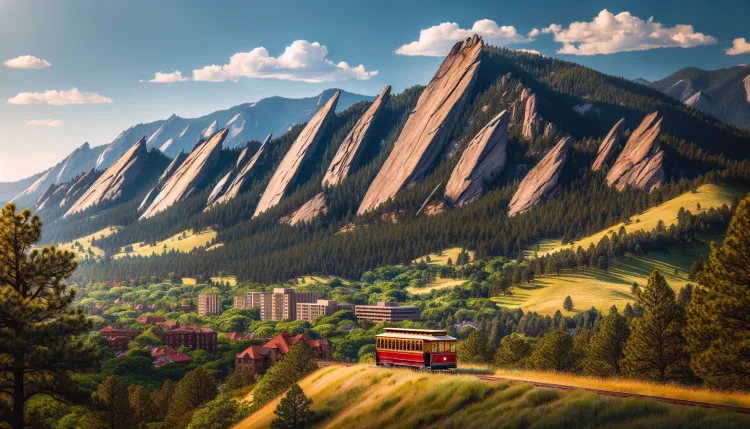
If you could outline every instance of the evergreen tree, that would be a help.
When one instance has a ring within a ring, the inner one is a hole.
[[[133,413],[134,419],[136,423],[135,427],[145,429],[154,419],[155,411],[151,399],[149,391],[144,387],[136,385],[132,385],[128,387],[129,395],[129,400]]]
[[[184,429],[190,424],[194,412],[204,404],[215,398],[217,394],[217,388],[213,377],[204,367],[200,367],[187,373],[177,384],[173,395],[169,404],[165,422],[166,426],[171,429]]]
[[[111,376],[98,386],[97,390],[93,396],[93,408],[83,420],[83,429],[129,429],[137,427],[137,419],[130,405],[128,388],[122,380],[116,376]]]
[[[249,415],[249,408],[233,398],[226,395],[221,395],[209,402],[199,409],[193,414],[191,422],[187,429],[228,429],[232,427]]]
[[[499,347],[502,338],[503,338],[502,324],[499,315],[494,318],[492,323],[491,328],[489,339],[489,344],[491,348],[496,349]]]
[[[494,351],[489,344],[489,339],[485,330],[481,329],[475,329],[469,336],[467,339],[458,344],[458,358],[461,362],[472,363],[487,363],[491,362],[494,352]]]
[[[643,316],[635,319],[631,322],[631,334],[623,349],[623,358],[620,363],[622,371],[627,375],[645,378],[662,382],[672,380],[684,379],[688,371],[688,359],[686,346],[682,331],[684,324],[684,309],[677,303],[674,293],[665,280],[658,272],[654,271],[649,278],[646,287],[636,293],[636,303],[643,308]]]
[[[155,390],[150,393],[150,398],[153,408],[154,414],[153,421],[163,421],[165,420],[169,405],[175,390],[175,382],[168,378],[163,384],[161,388]]]
[[[263,404],[273,399],[278,395],[292,386],[292,385],[317,368],[315,352],[305,341],[297,341],[292,346],[288,352],[281,361],[271,367],[258,382],[253,392],[253,399],[255,404]]]
[[[272,423],[271,429],[300,429],[306,427],[313,416],[310,407],[312,400],[307,397],[302,390],[299,385],[295,383],[289,390],[284,398],[282,398],[274,413],[278,416]]]
[[[584,370],[584,366],[590,343],[594,332],[589,329],[579,329],[575,334],[572,340],[573,344],[572,349],[573,358],[574,362],[571,369],[574,373],[582,373]]]
[[[691,354],[691,369],[708,384],[715,387],[749,390],[750,384],[750,199],[745,199],[739,205],[728,229],[722,246],[713,245],[710,257],[703,272],[698,275],[699,283],[693,290],[694,295],[688,308],[686,336]]]
[[[569,312],[573,310],[574,307],[572,299],[570,296],[566,296],[565,300],[564,298],[563,307],[564,309]]]
[[[42,225],[40,219],[27,210],[17,214],[14,204],[8,204],[2,210],[0,217],[0,326],[0,401],[12,405],[12,410],[2,416],[14,429],[25,428],[24,418],[26,401],[40,394],[49,394],[56,398],[72,400],[83,399],[74,382],[68,378],[71,373],[97,367],[99,358],[91,344],[86,342],[83,336],[93,328],[83,312],[71,306],[75,296],[75,289],[69,289],[64,282],[76,268],[75,255],[71,252],[58,250],[54,247],[32,248],[40,240]]]
[[[530,362],[533,367],[540,370],[563,371],[571,369],[574,364],[574,356],[572,352],[572,338],[564,331],[558,330],[545,335],[539,340],[530,357]]]
[[[592,335],[583,367],[583,371],[587,374],[601,376],[608,376],[620,373],[620,366],[619,362],[622,357],[622,348],[629,335],[628,320],[623,316],[618,314],[615,310],[603,318],[599,331]]]
[[[495,355],[495,361],[496,365],[506,368],[522,368],[526,366],[526,361],[531,354],[532,348],[530,342],[521,336],[516,334],[512,334],[505,337],[501,340],[499,349]]]

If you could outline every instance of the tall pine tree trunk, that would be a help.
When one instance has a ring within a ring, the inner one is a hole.
[[[12,419],[12,425],[13,429],[25,429],[24,408],[25,400],[24,377],[24,359],[22,353],[18,353],[14,356],[13,383],[13,405],[14,411]]]

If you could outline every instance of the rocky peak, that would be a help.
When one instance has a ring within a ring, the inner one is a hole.
[[[325,201],[324,194],[321,192],[308,201],[289,217],[282,221],[294,226],[303,223],[309,223],[316,218],[322,215],[325,215],[327,211],[327,207]]]
[[[484,191],[484,185],[503,169],[506,161],[506,150],[508,139],[508,131],[509,115],[508,111],[503,111],[487,123],[471,141],[463,152],[459,161],[453,171],[446,186],[445,197],[448,202],[455,207],[463,205],[481,196]]]
[[[702,91],[698,91],[686,100],[684,102],[685,105],[695,108],[697,110],[704,112],[709,112],[711,108],[711,103],[708,96],[704,93]]]
[[[396,195],[399,191],[410,183],[422,178],[431,167],[447,143],[456,124],[464,110],[474,84],[477,79],[483,45],[482,39],[476,35],[464,41],[456,43],[420,96],[416,106],[407,121],[391,153],[368,190],[358,210],[359,215],[372,210]]]
[[[284,157],[273,175],[260,200],[253,216],[256,217],[278,203],[295,180],[304,161],[312,154],[319,143],[328,125],[335,116],[335,110],[341,91],[337,91],[313,117],[307,124]]]
[[[228,129],[222,129],[207,141],[195,148],[167,180],[153,201],[143,213],[139,219],[150,218],[185,198],[202,184],[208,174],[217,164],[225,137],[228,133]]]
[[[625,119],[620,119],[606,136],[599,146],[598,154],[592,165],[592,171],[599,171],[609,160],[615,153],[624,137],[625,129]]]
[[[554,148],[548,152],[536,166],[529,171],[519,186],[509,205],[508,216],[513,216],[519,213],[523,213],[538,204],[546,201],[553,196],[558,187],[559,177],[567,159],[570,148],[572,144],[570,139],[566,137],[560,140]]]
[[[663,168],[664,152],[660,148],[658,140],[662,120],[657,111],[646,116],[638,128],[632,133],[619,157],[607,174],[607,181],[610,186],[615,186],[619,191],[629,187],[649,192],[663,183],[665,179],[665,173]]]
[[[745,91],[746,91],[747,102],[750,103],[750,73],[744,80]]]
[[[138,207],[138,211],[141,212],[147,208],[153,201],[161,190],[165,183],[184,161],[188,155],[184,153],[184,150],[181,150],[164,171],[160,177],[156,185],[149,191],[144,199]]]
[[[107,169],[66,212],[63,218],[99,205],[105,202],[113,202],[119,200],[138,180],[144,171],[148,151],[145,137],[143,137]]]
[[[66,192],[64,197],[61,201],[59,205],[62,208],[76,200],[93,184],[98,177],[93,166],[89,171],[80,177]]]
[[[538,116],[536,104],[536,94],[531,94],[526,100],[524,120],[522,130],[523,137],[527,140],[533,140],[539,136],[540,120]]]
[[[378,116],[383,110],[389,98],[392,86],[388,85],[359,119],[353,128],[343,141],[327,170],[322,182],[324,186],[335,186],[345,179],[355,166],[362,149],[365,145],[371,126]]]

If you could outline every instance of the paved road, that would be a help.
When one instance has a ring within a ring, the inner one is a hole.
[[[545,388],[568,391],[581,390],[593,393],[600,395],[624,398],[633,398],[658,401],[673,405],[697,407],[728,411],[746,414],[750,414],[750,408],[685,400],[646,395],[637,394],[614,391],[564,385],[527,380],[522,380],[484,375],[474,375],[477,379],[490,382],[508,382],[527,383],[539,388]],[[351,366],[356,365],[358,363],[348,362],[318,361],[318,367],[325,367],[334,365],[343,366]]]

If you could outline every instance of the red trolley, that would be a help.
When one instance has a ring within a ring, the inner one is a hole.
[[[381,366],[403,366],[434,371],[439,370],[447,370],[456,368],[456,338],[449,336],[445,330],[435,330],[400,328],[385,328],[385,333],[376,336],[376,365]]]

